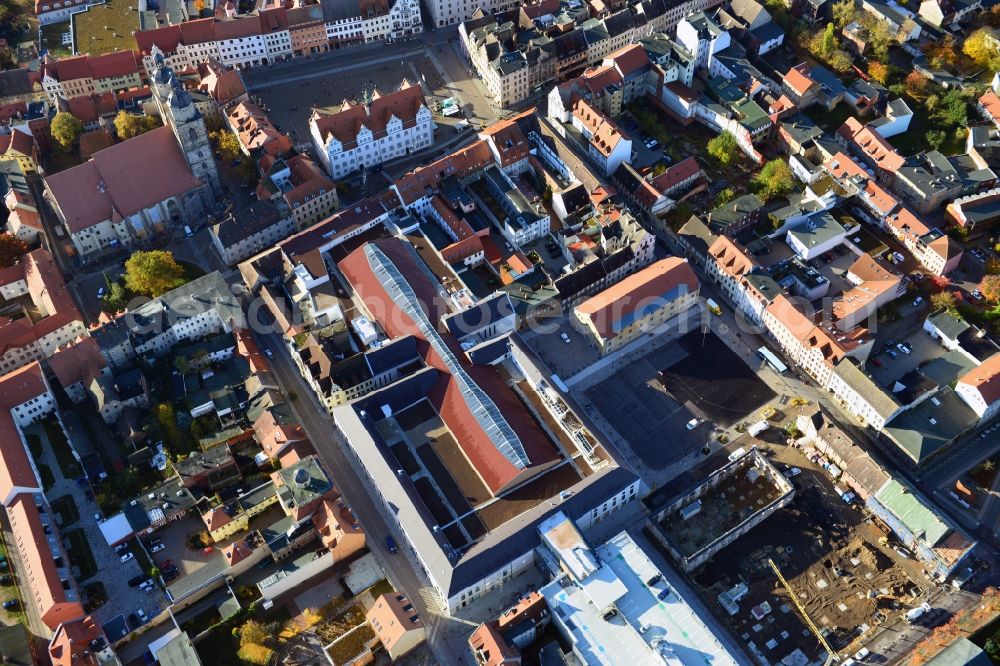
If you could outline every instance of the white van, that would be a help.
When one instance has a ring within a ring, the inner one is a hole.
[[[728,458],[729,462],[733,462],[737,460],[742,457],[746,453],[745,449],[741,447],[729,454]]]
[[[188,225],[184,225],[183,229],[184,229],[185,236],[189,237],[193,235],[192,229]]]

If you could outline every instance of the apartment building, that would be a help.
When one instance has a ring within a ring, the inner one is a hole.
[[[604,355],[619,349],[642,336],[655,331],[659,326],[697,304],[700,285],[694,272],[686,260],[674,257],[658,261],[627,277],[573,308],[572,324]]]
[[[266,155],[259,163],[263,175],[258,184],[257,197],[260,201],[269,200],[288,208],[296,231],[301,231],[325,219],[334,213],[340,205],[335,183],[329,179],[320,167],[305,154],[276,159]]]
[[[337,179],[363,169],[376,167],[386,161],[422,150],[432,144],[436,127],[420,86],[404,79],[398,91],[384,95],[377,91],[362,103],[355,103],[345,100],[340,112],[326,116],[315,110],[309,122],[313,144],[322,163],[332,178]]]
[[[65,58],[55,59],[48,56],[42,61],[41,84],[45,93],[54,105],[61,98],[66,99],[106,92],[115,92],[143,87],[143,78],[139,62],[134,52],[130,50],[116,52],[98,56],[81,55]]]
[[[271,202],[265,200],[252,203],[247,209],[240,212],[232,212],[220,222],[211,227],[211,237],[214,247],[225,264],[232,266],[259,252],[271,247],[294,232],[295,226],[292,218],[286,209],[280,209]]]

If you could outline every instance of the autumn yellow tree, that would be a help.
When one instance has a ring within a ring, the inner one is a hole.
[[[965,41],[962,47],[962,52],[980,66],[995,70],[1000,68],[1000,50],[989,28],[981,28],[974,31]]]
[[[868,75],[877,82],[886,86],[890,75],[890,69],[886,64],[876,61],[870,61],[868,68]]]

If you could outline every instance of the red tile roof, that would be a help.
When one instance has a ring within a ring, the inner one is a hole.
[[[392,117],[396,117],[403,123],[403,127],[412,127],[415,123],[418,110],[425,105],[425,100],[421,87],[404,79],[399,90],[391,94],[383,95],[376,90],[368,108],[362,105],[345,100],[339,112],[327,115],[316,111],[309,121],[315,125],[320,136],[325,141],[331,135],[343,144],[345,150],[355,147],[358,133],[363,126],[368,128],[376,138],[385,136],[387,124]]]
[[[483,169],[495,161],[486,141],[479,140],[436,161],[401,177],[393,184],[403,204],[408,205],[419,199],[432,193],[437,190],[442,179],[452,175],[461,180],[472,173]]]
[[[108,365],[95,338],[85,337],[75,344],[55,352],[48,360],[49,366],[61,385],[65,388],[79,382],[87,385],[98,376],[100,371]]]
[[[96,79],[114,78],[140,73],[140,65],[134,51],[126,50],[90,57],[89,65],[92,77]]]
[[[803,63],[797,66],[793,67],[785,74],[784,82],[800,97],[807,93],[810,87],[817,85],[808,75],[808,66]]]
[[[1000,98],[993,90],[987,92],[978,99],[979,104],[995,123],[1000,121]]]
[[[109,92],[71,97],[66,100],[68,111],[85,124],[97,122],[103,116],[112,116],[117,114],[118,108],[115,95]]]
[[[824,168],[834,177],[838,179],[850,179],[854,184],[859,186],[867,196],[870,203],[883,215],[889,215],[899,204],[898,200],[875,183],[869,174],[853,159],[841,151],[824,163]]]
[[[618,70],[622,77],[626,77],[650,64],[647,54],[644,48],[637,44],[630,44],[611,53],[605,60],[613,60],[615,68]]]
[[[656,190],[662,193],[670,190],[679,184],[701,172],[702,170],[697,160],[694,156],[690,156],[672,166],[664,172],[652,180],[652,184]]]
[[[534,110],[530,110],[517,116],[503,120],[488,127],[481,132],[479,136],[483,139],[491,139],[499,156],[499,163],[501,167],[506,167],[527,158],[530,153],[531,146],[521,129],[517,121],[527,115],[532,114]]]
[[[576,307],[577,312],[588,317],[599,334],[606,340],[613,339],[618,333],[622,320],[638,314],[642,315],[652,304],[659,304],[666,294],[683,286],[688,294],[699,290],[699,281],[687,260],[676,257],[670,257],[654,263],[624,279],[585,301]]]
[[[854,145],[865,155],[874,162],[877,167],[890,172],[894,172],[904,165],[905,159],[890,143],[879,134],[866,126],[862,126],[860,122],[853,118],[849,118],[836,132]]]
[[[526,409],[492,368],[469,365],[458,343],[447,332],[440,335],[468,375],[496,405],[519,439],[529,461],[528,469],[518,468],[500,452],[493,440],[474,417],[458,380],[453,377],[441,356],[426,341],[422,346],[425,362],[439,371],[439,380],[428,397],[473,466],[494,494],[522,479],[529,469],[549,464],[559,459],[558,453]],[[424,337],[416,323],[396,307],[385,286],[374,272],[362,246],[339,263],[339,268],[360,299],[370,306],[378,322],[392,339],[412,334],[422,341]],[[392,236],[374,242],[399,271],[423,307],[429,321],[436,325],[449,310],[438,293],[438,286],[431,282],[419,257],[411,246]]]
[[[169,126],[163,126],[96,153],[88,162],[46,177],[46,187],[51,191],[65,218],[70,231],[74,233],[118,216],[126,217],[171,197],[183,194],[202,184],[192,173]]]
[[[726,236],[720,235],[708,250],[710,256],[714,258],[719,269],[727,275],[738,280],[751,271],[755,265],[754,261],[738,246]]]
[[[82,619],[60,625],[49,644],[48,650],[53,666],[98,666],[99,662],[90,646],[90,642],[102,636],[103,632],[100,626],[93,617],[88,615]]]
[[[988,406],[1000,399],[1000,354],[994,354],[981,364],[968,372],[959,379],[960,383],[966,384],[978,390],[983,399]]]
[[[59,625],[83,618],[85,614],[81,602],[68,600],[54,561],[61,553],[52,549],[49,539],[56,541],[56,537],[46,534],[34,497],[26,493],[21,493],[6,507],[14,542],[20,559],[19,580],[27,589],[26,599],[37,608],[41,620],[51,629],[56,629]]]

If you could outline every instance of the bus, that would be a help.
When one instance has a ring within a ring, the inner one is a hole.
[[[776,372],[781,375],[783,375],[787,372],[787,368],[778,357],[765,347],[758,348],[758,355]]]
[[[706,304],[709,310],[716,315],[721,316],[722,312],[720,307],[712,298],[706,298]]]

